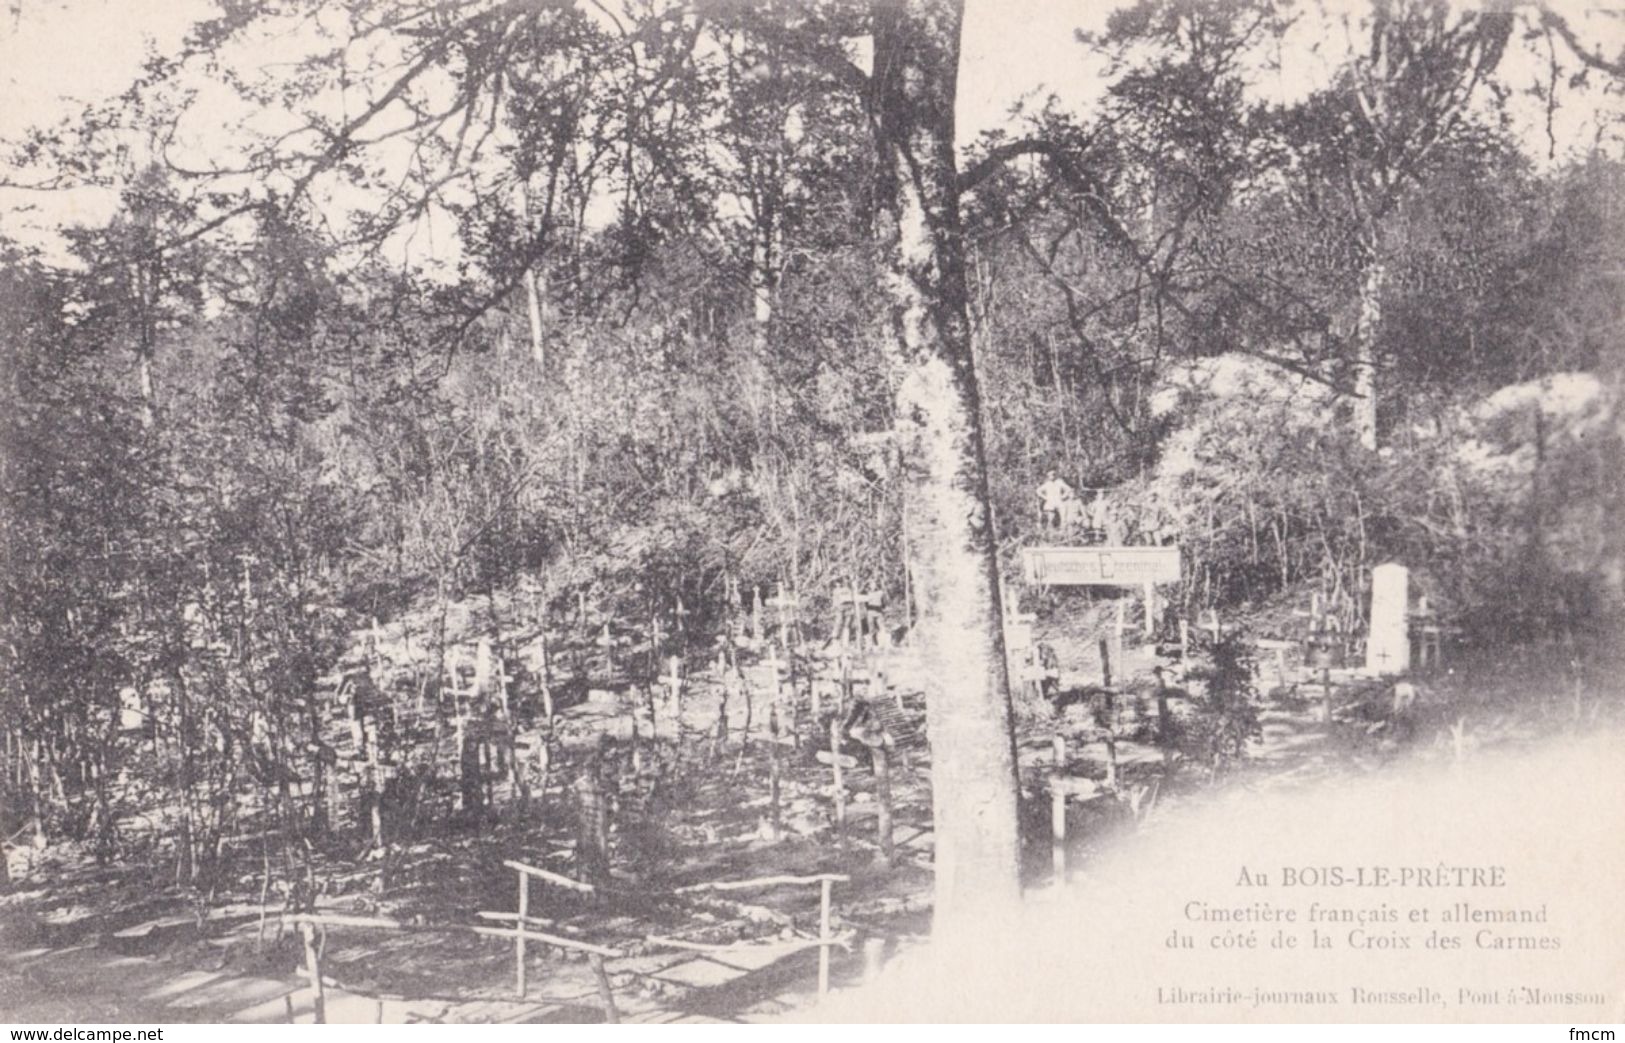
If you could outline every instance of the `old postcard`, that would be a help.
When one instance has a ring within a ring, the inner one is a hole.
[[[1589,1041],[1625,1017],[1625,526],[1625,7],[1572,0],[583,0],[11,0],[0,29],[0,1019],[23,1028],[244,1023],[1559,1023]]]

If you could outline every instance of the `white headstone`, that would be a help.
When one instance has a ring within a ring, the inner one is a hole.
[[[120,688],[120,725],[122,729],[131,730],[143,727],[146,722],[146,709],[139,691],[133,687]]]
[[[1405,566],[1389,562],[1373,568],[1373,577],[1369,635],[1367,644],[1366,673],[1376,675],[1401,675],[1410,670],[1410,644],[1408,622],[1408,571]]]
[[[521,646],[518,650],[519,656],[527,671],[537,677],[541,677],[548,668],[546,639],[544,635],[540,635]]]
[[[491,689],[494,675],[493,658],[493,650],[490,640],[486,637],[481,637],[477,642],[474,661],[474,679],[473,683],[475,691],[482,694]]]

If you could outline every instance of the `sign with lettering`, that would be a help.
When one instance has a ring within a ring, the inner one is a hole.
[[[1181,579],[1180,552],[1178,546],[1093,546],[1089,547],[1044,547],[1023,549],[1023,571],[1028,583],[1039,585],[1128,586],[1159,582],[1177,582]]]

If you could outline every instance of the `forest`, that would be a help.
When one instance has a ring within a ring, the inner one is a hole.
[[[1619,717],[1625,514],[1625,45],[1620,18],[1552,0],[1130,0],[1070,41],[1096,96],[1030,95],[994,128],[967,135],[957,116],[966,15],[959,0],[210,0],[177,49],[151,49],[128,89],[0,142],[0,938],[9,947],[99,936],[104,946],[302,984],[268,1019],[363,1018],[496,1020],[492,1006],[540,995],[550,1018],[785,1012],[869,974],[911,938],[961,936],[1182,801],[1262,772],[1286,726],[1315,733],[1318,771],[1369,771],[1402,756],[1452,756],[1513,731],[1594,730]],[[1166,548],[1178,576],[1069,587],[1034,574],[1035,547]],[[1406,566],[1416,668],[1399,678],[1364,671],[1376,566]],[[653,969],[708,946],[767,953],[725,982]]]

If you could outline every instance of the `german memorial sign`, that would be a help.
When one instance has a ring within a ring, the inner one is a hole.
[[[1181,579],[1180,552],[1178,546],[1093,546],[1089,547],[1050,547],[1030,548],[1023,550],[1023,572],[1027,582],[1038,585],[1127,586],[1160,582],[1177,582]]]

